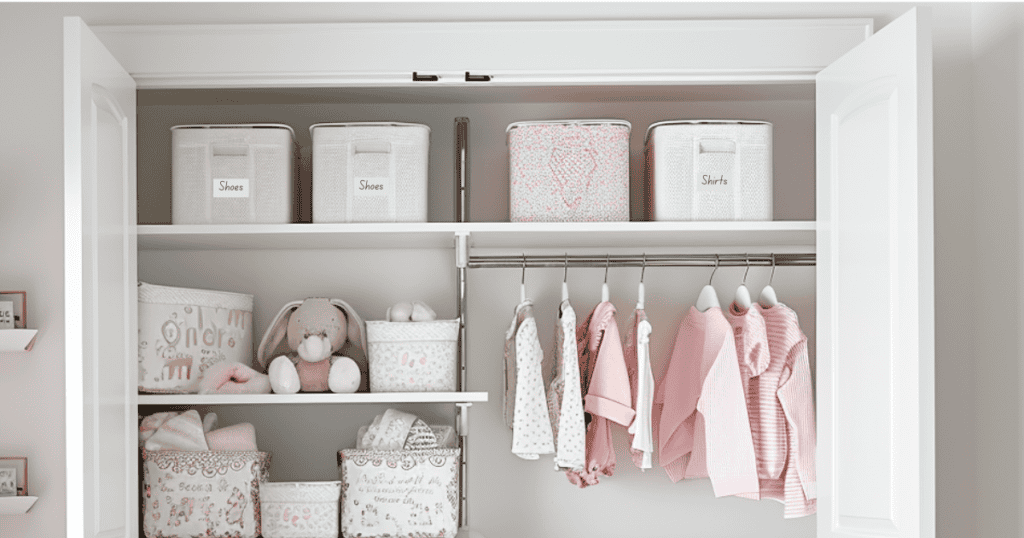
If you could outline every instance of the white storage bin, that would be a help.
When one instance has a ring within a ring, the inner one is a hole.
[[[409,537],[454,537],[458,529],[459,496],[458,479],[460,449],[438,449],[384,451],[376,450],[344,449],[338,455],[342,484],[341,530],[344,537],[380,538]]]
[[[370,392],[440,392],[456,390],[457,345],[459,329],[459,319],[415,322],[366,321],[366,325],[370,382]]]
[[[138,355],[139,369],[138,392],[179,393],[197,393],[202,375],[210,366],[223,361],[238,362],[251,367],[253,354],[252,329],[253,295],[245,294],[154,285],[140,282],[138,289]]]
[[[426,222],[428,217],[428,181],[429,127],[421,124],[377,122],[357,123],[323,123],[310,126],[313,145],[312,202],[312,221],[318,223],[351,222]]]
[[[260,496],[262,519],[262,538],[337,538],[339,534],[339,515],[341,488],[341,481],[328,482],[266,482],[260,485]]]
[[[630,123],[622,120],[558,120],[518,122],[507,127],[507,143],[509,148],[510,198],[510,221],[516,222],[629,221],[629,153]]]
[[[772,221],[773,188],[772,123],[758,121],[702,120],[680,120],[655,123],[648,130],[646,140],[646,172],[650,198],[648,205],[648,220],[673,221],[728,221],[747,220]]]
[[[289,126],[280,124],[246,124],[242,125],[180,125],[171,128],[172,150],[172,224],[218,224],[291,223],[296,219],[296,205],[295,186],[297,174],[297,150],[293,131]]]
[[[270,453],[253,451],[152,451],[142,450],[143,493],[141,515],[144,537],[149,538],[189,538],[197,536],[220,536],[236,538],[256,538],[261,535],[260,514],[261,487],[269,477]]]

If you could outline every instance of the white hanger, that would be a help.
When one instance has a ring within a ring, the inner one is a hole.
[[[567,267],[568,269],[567,261],[568,256],[566,252],[565,258],[564,267],[563,281],[561,289],[561,299],[563,302],[568,300],[569,296],[568,296],[567,273]]]
[[[696,302],[695,307],[698,311],[703,312],[707,311],[710,307],[716,307],[720,308],[720,304],[715,290],[712,285],[713,277],[719,265],[719,259],[718,255],[715,255],[715,268],[712,273],[708,283],[701,291]]]
[[[520,304],[526,302],[527,298],[525,281],[526,261],[526,257],[524,252],[523,256],[522,275],[521,281],[520,296]]]
[[[606,263],[606,269],[604,282],[602,285],[601,298],[601,302],[609,302],[609,290],[607,282],[607,278],[610,261],[610,255],[607,256]]]
[[[750,308],[751,304],[751,299],[749,291],[745,284],[750,267],[749,262],[749,256],[745,254],[745,257],[747,265],[741,285],[737,288],[734,299],[734,303],[744,310]]]
[[[769,284],[764,287],[760,294],[759,301],[763,306],[771,307],[777,305],[778,301],[775,290],[771,285],[776,267],[775,255],[773,252],[772,257],[772,270]]]
[[[636,305],[636,309],[640,310],[644,309],[645,297],[645,290],[643,280],[646,267],[646,255],[644,252],[643,259],[643,263],[641,272],[640,279],[638,286],[638,300]]]

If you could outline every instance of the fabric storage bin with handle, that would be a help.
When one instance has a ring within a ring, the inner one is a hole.
[[[337,538],[339,534],[339,507],[341,488],[341,481],[327,482],[265,482],[260,486],[261,518],[263,538]]]
[[[460,321],[456,320],[408,322],[366,321],[370,382],[370,392],[439,392],[456,390],[457,345]]]
[[[260,484],[268,480],[271,453],[252,451],[150,451],[142,449],[143,482],[142,515],[144,535],[148,538],[189,538],[195,536],[229,536],[233,538],[255,538],[261,535],[260,508]]]
[[[648,130],[646,140],[646,173],[650,199],[647,203],[649,220],[672,221],[727,221],[748,220],[771,221],[773,213],[773,190],[772,123],[759,121],[704,120],[680,120],[655,123]]]
[[[382,538],[387,537],[454,537],[458,529],[459,491],[458,487],[459,449],[385,450],[344,449],[339,452],[339,465],[342,484],[341,531],[344,537]]]
[[[238,362],[251,367],[253,353],[252,330],[253,295],[246,294],[155,285],[138,282],[138,357],[139,369],[138,392],[197,393],[203,373],[211,366],[222,361]]]
[[[510,220],[514,222],[623,221],[629,221],[629,153],[630,123],[622,120],[564,120],[560,121],[534,121],[513,123],[507,127],[507,142],[509,149],[510,199]]]
[[[292,128],[282,124],[235,124],[229,125],[180,125],[171,128],[172,148],[171,184],[172,188],[172,224],[217,224],[290,223],[295,220],[297,199],[295,194],[298,160],[296,156],[298,149]]]
[[[360,122],[356,123],[323,123],[310,126],[313,144],[312,201],[312,220],[317,223],[356,222],[426,222],[428,217],[428,197],[429,127],[421,124],[384,122]]]

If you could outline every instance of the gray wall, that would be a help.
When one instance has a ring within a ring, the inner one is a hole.
[[[1021,302],[1021,222],[1022,104],[1022,17],[1020,5],[935,4],[935,25],[936,373],[938,536],[1021,536],[1022,433]],[[62,15],[80,15],[89,23],[279,22],[393,20],[569,19],[574,18],[629,19],[740,17],[875,17],[876,30],[907,9],[908,4],[605,4],[583,7],[577,4],[465,4],[460,6],[361,4],[0,4],[0,178],[0,287],[28,290],[30,323],[41,330],[34,352],[0,355],[0,454],[29,456],[33,491],[41,499],[27,516],[0,516],[0,537],[62,536],[65,529],[63,353],[63,304]],[[715,536],[714,521],[700,523]]]

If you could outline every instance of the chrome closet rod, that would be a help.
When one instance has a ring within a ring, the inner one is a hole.
[[[817,263],[815,253],[730,253],[728,254],[658,254],[624,255],[562,255],[554,254],[532,255],[469,256],[467,268],[535,268],[592,267],[596,268],[615,267],[718,267],[773,266],[813,266]]]

